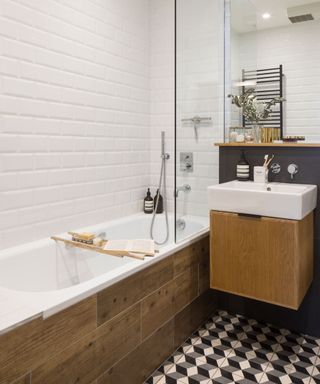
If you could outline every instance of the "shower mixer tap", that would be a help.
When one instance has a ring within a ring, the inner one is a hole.
[[[191,152],[181,152],[180,155],[180,170],[184,172],[193,172],[193,153]]]
[[[182,191],[186,193],[189,193],[191,190],[191,186],[189,184],[185,184],[176,188],[175,196],[178,197],[180,191]]]

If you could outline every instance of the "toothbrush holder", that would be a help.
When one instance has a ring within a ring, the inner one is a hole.
[[[254,169],[254,182],[259,183],[267,183],[268,181],[268,173],[269,171],[267,167],[263,166],[255,166]]]

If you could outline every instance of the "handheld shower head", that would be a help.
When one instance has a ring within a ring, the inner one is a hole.
[[[165,133],[163,130],[161,133],[161,166],[158,190],[160,194],[162,184],[163,186],[163,196],[164,208],[166,227],[166,235],[163,241],[155,241],[156,244],[159,245],[165,244],[169,238],[169,225],[167,205],[166,188],[166,161],[170,158],[169,154],[165,152]],[[150,235],[151,239],[154,239],[153,232],[156,215],[158,206],[159,198],[156,201],[156,206],[154,207],[153,216],[151,221],[150,230]]]
[[[170,156],[168,152],[167,154],[165,151],[165,131],[161,131],[161,158],[167,160],[171,157]]]

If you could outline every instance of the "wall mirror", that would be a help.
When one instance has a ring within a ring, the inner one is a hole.
[[[249,88],[254,88],[258,99],[265,101],[273,97],[281,96],[285,98],[285,102],[276,104],[268,119],[260,121],[261,126],[279,128],[284,136],[305,136],[306,142],[320,142],[320,1],[308,0],[232,0],[226,2],[226,56],[225,60],[226,76],[225,121],[226,139],[229,139],[229,127],[245,126],[250,124],[243,116],[240,109],[231,104],[231,100],[227,95],[241,95]]]

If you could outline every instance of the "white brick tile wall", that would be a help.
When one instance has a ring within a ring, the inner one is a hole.
[[[160,132],[166,131],[166,149],[171,155],[167,170],[169,209],[173,210],[174,161],[174,0],[0,0],[0,249],[48,236],[55,233],[127,215],[141,211],[146,188],[151,185],[154,193],[159,178],[160,164]],[[219,7],[208,18],[213,34],[197,48],[198,62],[193,61],[190,50],[186,50],[190,68],[195,68],[201,63],[200,72],[195,70],[192,74],[198,85],[190,88],[183,100],[183,114],[211,114],[214,118],[213,125],[202,128],[199,142],[195,143],[191,133],[179,135],[179,150],[193,150],[195,155],[195,173],[189,177],[180,174],[179,182],[191,182],[193,189],[191,199],[183,202],[188,214],[206,214],[206,185],[217,181],[217,151],[211,145],[222,136],[222,109],[219,113],[221,85],[218,80],[220,61],[213,61],[213,53],[222,60],[222,52],[219,45],[208,55],[207,47],[220,37],[220,26],[212,26],[212,16]],[[203,21],[193,23],[198,35],[198,27]],[[217,70],[211,78],[212,64]]]
[[[161,153],[161,131],[165,131],[166,137],[166,150],[170,155],[170,159],[166,161],[167,173],[167,188],[168,206],[169,210],[173,211],[174,203],[174,148],[173,144],[174,136],[174,106],[175,102],[174,95],[174,57],[175,53],[174,40],[174,2],[171,0],[150,0],[150,34],[151,38],[150,43],[150,118],[151,136],[150,144],[151,182],[152,188],[151,190],[153,197],[158,186],[161,163],[160,155]]]
[[[1,0],[0,9],[0,248],[4,248],[66,230],[110,219],[141,210],[145,190],[149,183],[149,143],[150,139],[149,118],[149,0],[111,0],[107,2],[98,0],[73,1],[69,0]]]
[[[217,183],[219,175],[218,168],[218,150],[213,143],[223,141],[224,131],[223,109],[224,91],[223,87],[224,71],[224,48],[223,43],[224,27],[223,23],[224,7],[224,1],[198,0],[191,0],[186,3],[181,0],[178,4],[177,45],[178,52],[177,71],[177,179],[177,185],[190,184],[191,192],[187,194],[180,192],[177,202],[177,216],[182,217],[189,215],[200,215],[208,217],[207,195],[206,191],[207,186]],[[181,152],[193,152],[194,172],[188,173],[180,170],[179,157]],[[198,129],[198,139],[196,139],[193,123],[182,123],[182,119],[195,117],[193,116],[211,117],[212,121],[208,123],[201,123]]]
[[[286,77],[285,86],[286,99],[285,108],[284,131],[286,135],[305,135],[307,139],[319,142],[320,138],[319,128],[320,110],[320,101],[318,96],[320,93],[319,71],[320,51],[320,43],[319,39],[320,29],[320,20],[296,24],[285,27],[263,30],[255,34],[251,33],[243,34],[239,36],[240,51],[240,64],[242,68],[256,66],[259,68],[263,68],[283,65],[283,70]],[[255,57],[251,54],[251,60],[248,60],[248,52],[253,52]]]

